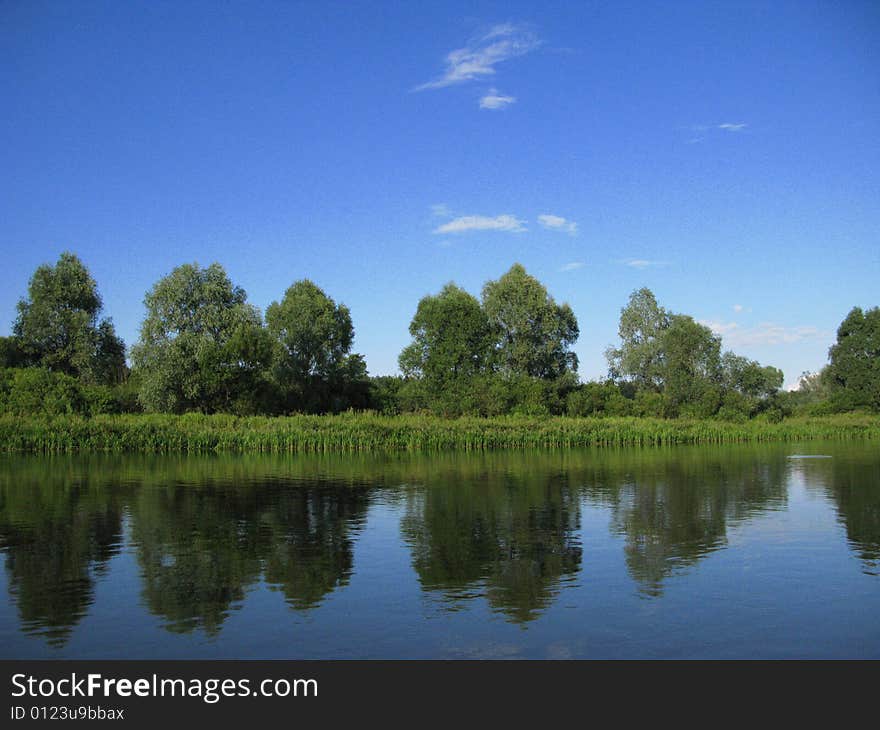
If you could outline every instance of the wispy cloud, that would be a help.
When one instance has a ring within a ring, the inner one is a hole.
[[[659,260],[640,259],[636,258],[629,258],[618,262],[629,267],[639,269],[641,270],[653,267],[659,267],[667,265],[668,262]]]
[[[494,217],[476,215],[459,217],[452,220],[440,226],[434,230],[434,234],[459,234],[472,231],[502,231],[518,233],[526,231],[525,222],[512,215],[505,214]]]
[[[581,261],[577,261],[564,264],[559,270],[562,272],[567,272],[576,270],[584,267],[585,263]]]
[[[446,69],[440,77],[415,87],[414,91],[441,88],[491,76],[496,73],[495,66],[500,63],[526,54],[536,49],[542,43],[531,31],[519,25],[509,23],[494,26],[487,33],[462,48],[456,49],[447,54],[445,61]]]
[[[543,228],[569,233],[571,235],[577,234],[577,223],[560,216],[545,213],[538,216],[538,221]]]
[[[703,142],[710,136],[716,136],[720,133],[737,133],[742,132],[749,126],[745,123],[724,122],[719,124],[698,124],[683,128],[688,132],[689,136],[687,140],[688,145]]]
[[[811,326],[800,326],[788,327],[770,322],[764,322],[752,327],[744,327],[735,322],[726,322],[707,320],[699,321],[724,338],[725,344],[732,347],[790,344],[806,341],[829,340],[834,336],[831,332]]]
[[[479,108],[491,110],[497,110],[505,108],[516,102],[516,97],[503,95],[499,94],[498,89],[492,88],[487,94],[480,99]]]
[[[734,304],[732,308],[734,312],[739,313],[743,311],[744,309],[743,305],[739,304]]]
[[[452,216],[451,210],[449,208],[445,203],[441,203],[437,204],[434,204],[430,206],[432,216],[436,218],[448,218]]]

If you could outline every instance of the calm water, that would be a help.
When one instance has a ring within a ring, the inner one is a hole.
[[[880,657],[880,448],[875,444],[812,443],[799,445],[377,457],[0,457],[0,657],[355,658]],[[790,458],[797,454],[832,458]]]

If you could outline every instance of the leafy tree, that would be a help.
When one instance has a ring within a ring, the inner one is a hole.
[[[65,251],[54,266],[42,265],[37,268],[29,283],[27,298],[19,301],[18,315],[13,327],[17,345],[29,363],[82,378],[88,382],[111,383],[122,381],[125,374],[124,343],[117,337],[109,319],[97,320],[103,305],[95,281],[81,261],[73,254]]]
[[[721,364],[722,376],[725,387],[746,396],[757,398],[769,398],[779,390],[783,383],[784,376],[782,371],[771,366],[762,366],[757,362],[730,352],[725,352],[721,358]]]
[[[484,371],[488,366],[492,343],[492,331],[488,321],[476,298],[450,282],[438,295],[425,296],[419,303],[409,329],[414,341],[402,351],[399,357],[399,365],[405,377],[418,379],[422,394],[428,405],[448,413],[460,410],[460,399],[473,377]]]
[[[349,309],[343,304],[337,304],[310,280],[300,280],[288,288],[281,302],[273,302],[266,311],[267,328],[276,343],[275,371],[277,380],[286,395],[287,408],[312,411],[340,410],[351,405],[366,406],[368,387],[366,369],[362,356],[349,354],[355,336]]]
[[[19,338],[13,336],[9,337],[0,337],[0,369],[5,368],[17,368],[27,366],[28,360],[26,354],[22,349]]]
[[[712,415],[717,411],[720,400],[720,378],[721,374],[720,351],[721,339],[707,327],[696,322],[689,316],[676,314],[669,317],[669,326],[664,330],[661,340],[661,350],[663,354],[662,375],[665,396],[675,410],[686,404],[691,406],[689,410],[693,415],[704,416]]]
[[[246,293],[239,287],[234,287],[222,267],[215,263],[204,269],[195,264],[180,265],[155,285],[145,296],[147,315],[142,324],[140,342],[133,348],[132,357],[140,378],[139,398],[146,409],[154,411],[252,412],[259,409],[258,401],[265,388],[263,375],[271,358],[272,347],[257,310],[246,302]]]
[[[500,371],[505,375],[524,375],[553,380],[565,373],[577,371],[577,356],[569,349],[580,335],[576,316],[568,304],[558,305],[539,281],[528,274],[522,265],[514,264],[509,271],[496,281],[488,281],[482,291],[483,308],[497,338],[497,358]]]
[[[621,379],[632,381],[640,388],[647,388],[659,391],[663,385],[663,350],[662,341],[663,335],[670,325],[670,314],[658,304],[654,294],[646,287],[631,293],[627,306],[621,310],[618,334],[621,340],[621,348],[609,348],[606,352],[611,377],[616,380]]]
[[[824,378],[829,387],[832,403],[841,410],[864,408],[880,410],[880,308],[876,307],[865,311],[855,306],[837,329],[837,342],[829,349],[829,364],[825,372]]]

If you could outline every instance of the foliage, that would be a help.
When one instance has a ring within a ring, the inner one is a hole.
[[[631,412],[639,416],[708,418],[717,414],[726,421],[738,421],[766,410],[783,382],[783,372],[729,352],[721,354],[721,340],[708,328],[686,315],[671,313],[659,305],[653,293],[646,287],[632,293],[627,306],[622,309],[619,328],[620,346],[606,351],[611,377],[622,386],[634,388]]]
[[[482,293],[483,308],[497,339],[496,350],[497,362],[502,374],[516,376],[528,376],[552,380],[577,369],[577,357],[569,348],[578,340],[579,330],[575,315],[568,304],[557,305],[544,286],[519,264],[514,264],[509,271],[496,281],[487,281]]]
[[[880,417],[863,414],[849,414],[815,418],[788,418],[778,423],[767,417],[741,424],[709,419],[595,418],[528,416],[447,419],[421,415],[389,416],[350,412],[337,415],[274,417],[241,417],[192,413],[179,416],[153,414],[37,417],[0,416],[0,451],[60,452],[93,451],[139,452],[211,452],[262,453],[477,450],[606,446],[645,446],[823,439],[880,439]]]
[[[23,350],[19,338],[12,336],[8,337],[0,337],[0,368],[8,368],[25,367],[28,363],[28,359],[26,354]]]
[[[275,343],[273,370],[274,378],[279,387],[284,411],[300,411],[317,412],[336,411],[349,407],[363,407],[367,406],[368,386],[366,378],[366,367],[361,356],[349,354],[354,338],[354,330],[349,309],[343,304],[338,304],[310,280],[300,280],[289,287],[281,301],[271,303],[266,312],[267,328]]]
[[[0,369],[0,413],[23,417],[52,416],[74,414],[86,416],[132,412],[138,410],[126,383],[111,386],[85,383],[69,375],[41,367]]]
[[[865,311],[855,306],[837,329],[837,342],[829,349],[829,364],[822,378],[828,387],[832,404],[839,410],[849,410],[865,408],[880,412],[880,308],[876,307]]]
[[[663,384],[663,349],[662,340],[663,334],[670,324],[670,316],[658,303],[653,293],[646,287],[631,293],[627,306],[621,310],[618,333],[622,344],[619,348],[609,348],[606,352],[611,377],[616,380],[623,379],[632,381],[640,388],[647,388],[660,391]]]
[[[488,320],[476,298],[451,283],[445,286],[439,294],[425,296],[419,303],[409,328],[413,341],[399,355],[399,364],[404,377],[418,381],[418,385],[408,385],[408,397],[439,413],[455,415],[465,412],[462,402],[472,387],[474,378],[487,369],[492,345],[492,333]]]
[[[119,383],[125,376],[125,346],[116,335],[110,319],[97,320],[102,304],[95,281],[81,261],[73,254],[65,251],[54,266],[42,265],[37,268],[28,285],[28,297],[18,302],[18,315],[13,327],[16,342],[12,351],[22,353],[18,363],[10,362],[6,354],[7,364],[33,364],[81,378],[86,381],[97,383]]]
[[[222,267],[215,263],[203,269],[196,264],[181,265],[158,282],[144,298],[147,314],[142,324],[140,340],[131,353],[140,379],[140,400],[147,410],[179,413],[190,410],[248,413],[258,412],[267,389],[264,374],[272,356],[272,344],[256,309],[247,303],[244,290],[233,286]]]
[[[664,387],[663,391],[674,413],[683,412],[695,417],[708,417],[717,412],[720,399],[720,340],[709,328],[694,321],[691,317],[684,315],[672,315],[661,339],[663,355],[662,376]]]

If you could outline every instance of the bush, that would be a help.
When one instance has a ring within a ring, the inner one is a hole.
[[[74,378],[68,375],[43,368],[4,369],[0,378],[0,412],[22,416],[45,415],[49,416],[74,414],[89,415],[89,404],[82,385]]]

